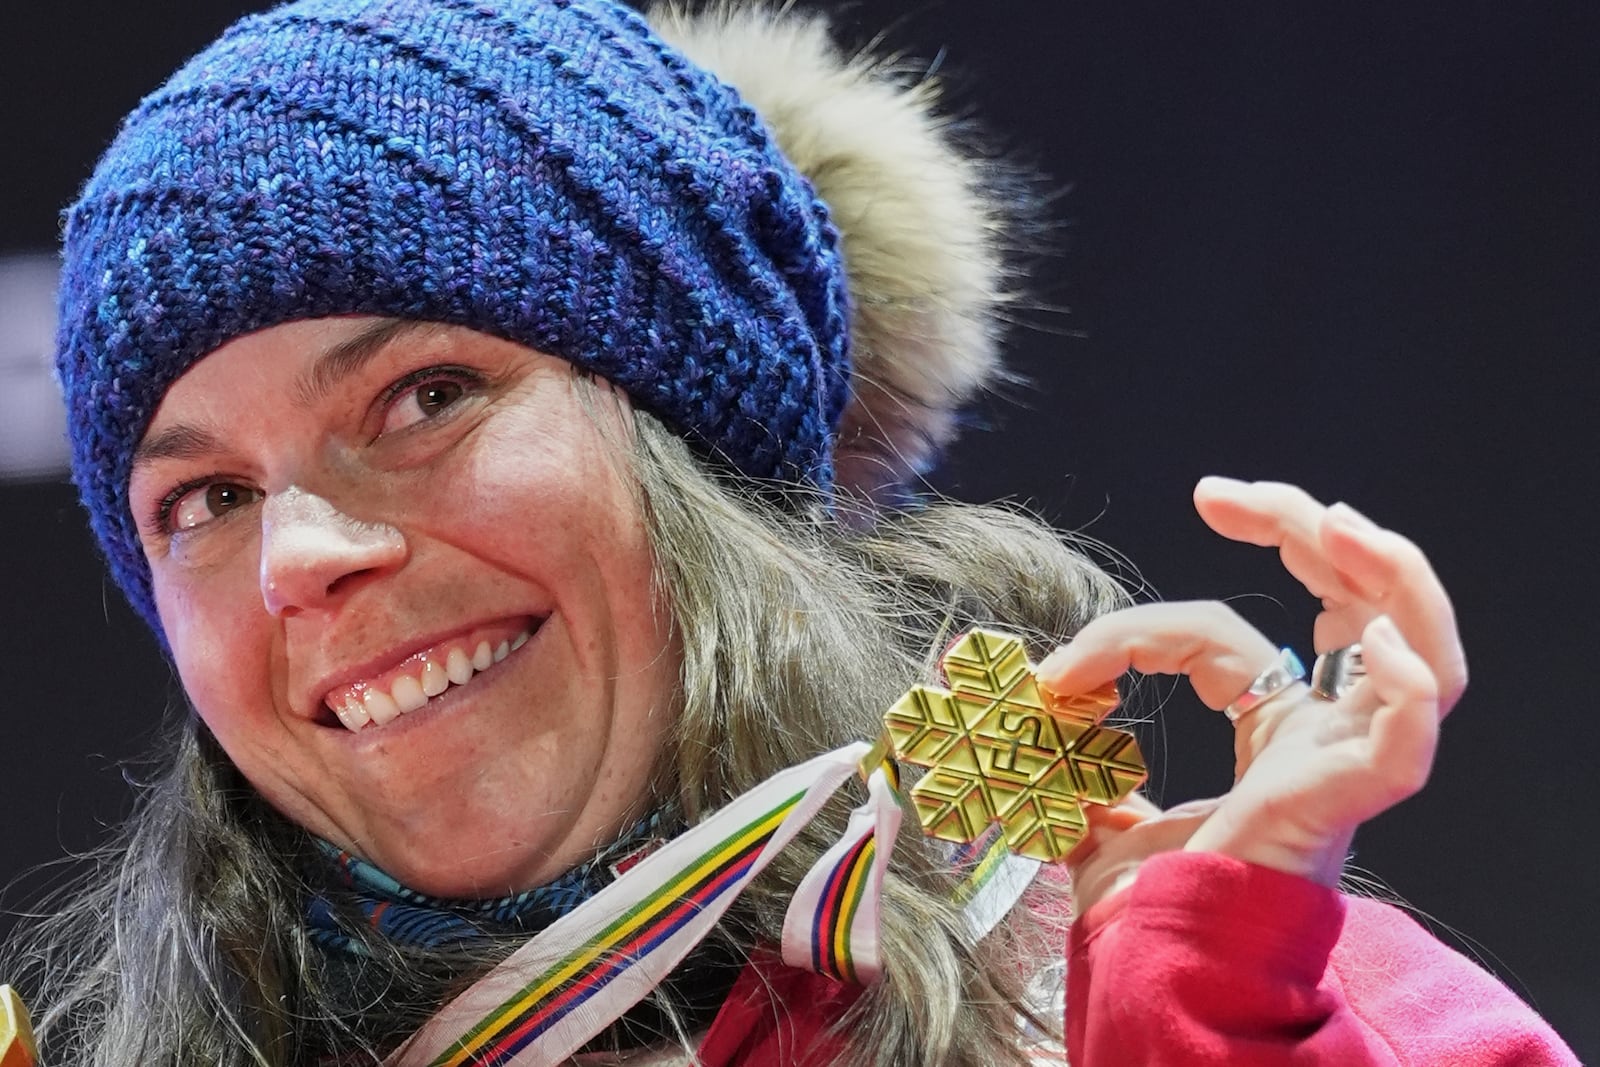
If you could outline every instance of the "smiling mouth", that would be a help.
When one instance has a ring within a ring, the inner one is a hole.
[[[336,720],[353,733],[380,728],[421,709],[450,690],[466,686],[525,644],[542,623],[540,619],[525,620],[518,629],[486,635],[475,633],[448,640],[408,658],[397,667],[381,675],[330,690],[323,700],[327,726]]]

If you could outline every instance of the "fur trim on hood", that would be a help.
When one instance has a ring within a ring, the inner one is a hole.
[[[842,236],[852,302],[853,377],[835,454],[838,485],[845,491],[884,501],[931,467],[956,430],[959,408],[999,374],[999,312],[1015,299],[1004,257],[1017,185],[1008,173],[959,145],[950,119],[938,113],[939,91],[933,80],[870,54],[846,55],[833,43],[824,17],[720,2],[695,13],[673,3],[652,10],[648,18],[663,39],[734,87],[766,121],[782,151],[814,185]]]

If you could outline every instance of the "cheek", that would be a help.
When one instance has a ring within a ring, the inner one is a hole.
[[[185,691],[198,712],[219,737],[226,735],[235,719],[252,714],[251,695],[264,696],[272,691],[269,680],[264,676],[270,659],[270,640],[258,624],[253,624],[246,602],[235,592],[157,580],[154,594],[166,637]]]
[[[569,423],[561,432],[520,422],[480,435],[464,464],[451,473],[441,498],[448,500],[447,515],[477,543],[502,555],[509,563],[537,562],[542,570],[594,557],[613,565],[625,563],[616,555],[635,556],[646,549],[636,506],[609,451],[613,446],[596,432],[582,412],[567,412],[549,419],[556,426]]]
[[[451,539],[546,588],[575,625],[575,637],[592,655],[595,642],[612,646],[618,669],[641,673],[647,664],[661,661],[669,630],[665,610],[655,604],[652,553],[636,497],[614,452],[617,445],[593,425],[590,414],[575,410],[536,424],[510,420],[494,434],[480,434],[467,463],[451,477],[444,514],[457,524]]]

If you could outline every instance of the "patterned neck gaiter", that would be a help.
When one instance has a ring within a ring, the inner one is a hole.
[[[586,862],[545,885],[510,896],[490,900],[437,898],[409,889],[373,865],[324,841],[317,842],[332,865],[330,881],[352,895],[363,921],[384,938],[409,947],[440,948],[507,934],[533,935],[580,905],[675,833],[678,821],[658,811],[643,819]],[[311,938],[318,945],[337,952],[361,954],[364,948],[340,923],[335,903],[327,893],[316,893],[308,899],[306,921]]]

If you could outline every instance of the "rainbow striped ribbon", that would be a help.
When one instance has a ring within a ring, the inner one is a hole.
[[[747,884],[809,822],[844,781],[855,774],[874,747],[864,742],[844,747],[774,775],[643,860],[580,907],[556,921],[440,1011],[385,1062],[385,1067],[541,1067],[563,1061],[649,993],[713,927]],[[876,968],[876,894],[892,841],[892,832],[879,846],[871,834],[859,839],[832,916],[829,933],[807,932],[812,941],[828,936],[835,944],[834,966]],[[880,809],[897,809],[886,780],[868,794],[874,830],[884,818]],[[861,933],[847,934],[841,943],[831,930],[843,921],[847,932],[862,929],[871,917],[871,942]]]
[[[838,980],[862,984],[874,982],[880,976],[879,914],[883,881],[902,814],[889,771],[879,765],[868,778],[868,800],[854,810],[843,836],[814,866],[796,889],[787,912],[782,937],[783,960],[790,966],[812,970]]]
[[[969,844],[958,847],[952,858],[952,865],[959,867],[972,862],[971,872],[954,893],[954,902],[964,905],[964,913],[974,940],[981,940],[1013,909],[1043,867],[1040,861],[1012,853],[997,826],[987,835]]]

